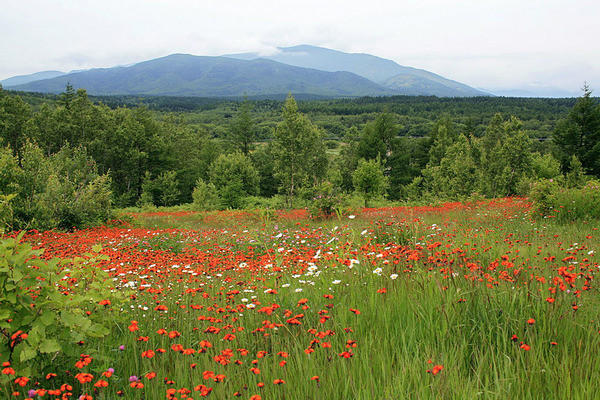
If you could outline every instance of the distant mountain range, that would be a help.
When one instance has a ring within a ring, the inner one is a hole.
[[[307,45],[299,45],[291,47],[280,47],[276,53],[272,55],[262,56],[257,53],[247,53],[226,55],[229,57],[250,60],[260,58],[265,58],[282,63],[300,67],[317,69],[325,71],[348,71],[368,79],[399,94],[408,95],[431,95],[445,97],[489,96],[491,94],[470,87],[461,83],[447,79],[433,73],[423,70],[399,65],[394,61],[367,54],[347,53],[325,48]]]
[[[276,53],[267,56],[254,53],[232,54],[218,57],[196,56],[184,54],[176,54],[131,65],[69,72],[49,71],[9,78],[0,82],[7,89],[38,92],[61,93],[68,82],[76,88],[85,88],[91,95],[149,95],[222,97],[257,96],[264,97],[284,95],[291,91],[294,95],[329,97],[385,96],[392,95],[428,95],[444,97],[488,96],[492,94],[445,78],[424,70],[400,65],[393,61],[367,54],[352,54],[315,46],[302,45],[291,47],[278,48]]]

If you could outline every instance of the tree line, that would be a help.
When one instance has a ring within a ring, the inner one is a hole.
[[[175,113],[156,114],[145,107],[113,107],[92,101],[84,90],[69,87],[53,101],[45,101],[33,108],[19,95],[0,90],[0,196],[2,218],[16,228],[31,226],[47,228],[58,226],[64,228],[89,225],[108,218],[110,208],[148,205],[167,206],[193,202],[198,209],[237,208],[265,205],[290,207],[319,202],[328,210],[341,198],[353,194],[361,195],[366,206],[371,198],[384,195],[391,200],[432,198],[464,198],[475,193],[488,197],[526,194],[533,181],[543,178],[554,178],[576,169],[596,177],[600,176],[600,108],[587,86],[565,118],[558,120],[552,131],[552,140],[542,147],[517,117],[498,114],[492,116],[482,129],[457,122],[447,114],[436,116],[426,134],[415,136],[403,129],[400,115],[385,107],[374,115],[374,119],[336,131],[336,140],[332,146],[331,133],[314,123],[300,109],[317,103],[298,104],[290,94],[285,101],[267,139],[259,128],[265,113],[256,111],[264,102],[242,101],[217,136]],[[355,102],[333,101],[331,107],[354,107]]]

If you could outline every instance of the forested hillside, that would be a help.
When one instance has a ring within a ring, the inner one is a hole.
[[[531,183],[541,178],[554,178],[582,164],[580,170],[598,176],[596,161],[599,107],[587,89],[581,99],[549,99],[397,97],[336,100],[260,100],[230,100],[166,97],[89,97],[84,89],[74,91],[69,85],[64,93],[57,96],[1,91],[0,95],[1,139],[5,147],[2,160],[5,179],[0,192],[12,206],[9,217],[15,226],[23,226],[34,219],[43,224],[81,225],[107,213],[94,214],[96,194],[104,208],[146,205],[168,206],[194,202],[197,208],[220,208],[301,206],[316,198],[337,201],[347,195],[361,196],[365,202],[385,195],[390,200],[434,198],[464,198],[474,194],[491,197],[527,194]],[[580,114],[587,120],[585,146],[572,145],[574,135],[580,135]],[[62,200],[63,215],[51,215],[48,202]],[[38,165],[48,163],[41,181],[32,180]],[[73,203],[72,195],[87,204]],[[79,206],[85,216],[74,214]],[[88,173],[78,170],[85,163]]]

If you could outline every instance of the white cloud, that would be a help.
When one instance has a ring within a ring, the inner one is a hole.
[[[422,68],[477,87],[512,87],[538,82],[571,90],[579,88],[585,79],[600,88],[600,28],[596,18],[600,13],[600,2],[588,0],[480,0],[360,1],[342,0],[289,2],[282,1],[148,0],[59,1],[31,0],[25,1],[9,0],[3,2],[0,18],[0,78],[51,69],[66,70],[126,64],[178,52],[205,55],[252,51],[271,52],[275,47],[307,43],[352,52],[364,52],[392,59],[401,64]]]

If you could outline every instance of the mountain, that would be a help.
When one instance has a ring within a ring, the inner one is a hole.
[[[10,89],[26,91],[58,93],[63,92],[67,82],[76,88],[84,88],[92,95],[107,95],[124,94],[147,95],[222,97],[247,95],[254,96],[284,94],[288,93],[335,97],[349,97],[371,95],[392,95],[396,92],[350,72],[331,72],[288,65],[267,59],[244,60],[225,57],[211,57],[174,54],[169,56],[138,63],[131,66],[87,70],[15,86]]]
[[[225,57],[248,60],[263,58],[299,67],[312,68],[327,71],[348,71],[371,80],[400,94],[413,95],[431,95],[447,97],[458,96],[489,96],[490,94],[473,88],[458,82],[450,80],[425,70],[400,65],[393,61],[368,54],[356,53],[347,53],[335,50],[309,45],[297,45],[299,46],[277,48],[277,52],[271,55],[260,55],[256,53],[245,53],[225,55]]]
[[[0,83],[4,88],[8,88],[14,86],[20,85],[39,80],[54,78],[65,74],[65,72],[57,71],[41,71],[43,72],[32,73],[34,74],[16,76],[8,78],[4,80],[0,81]]]

